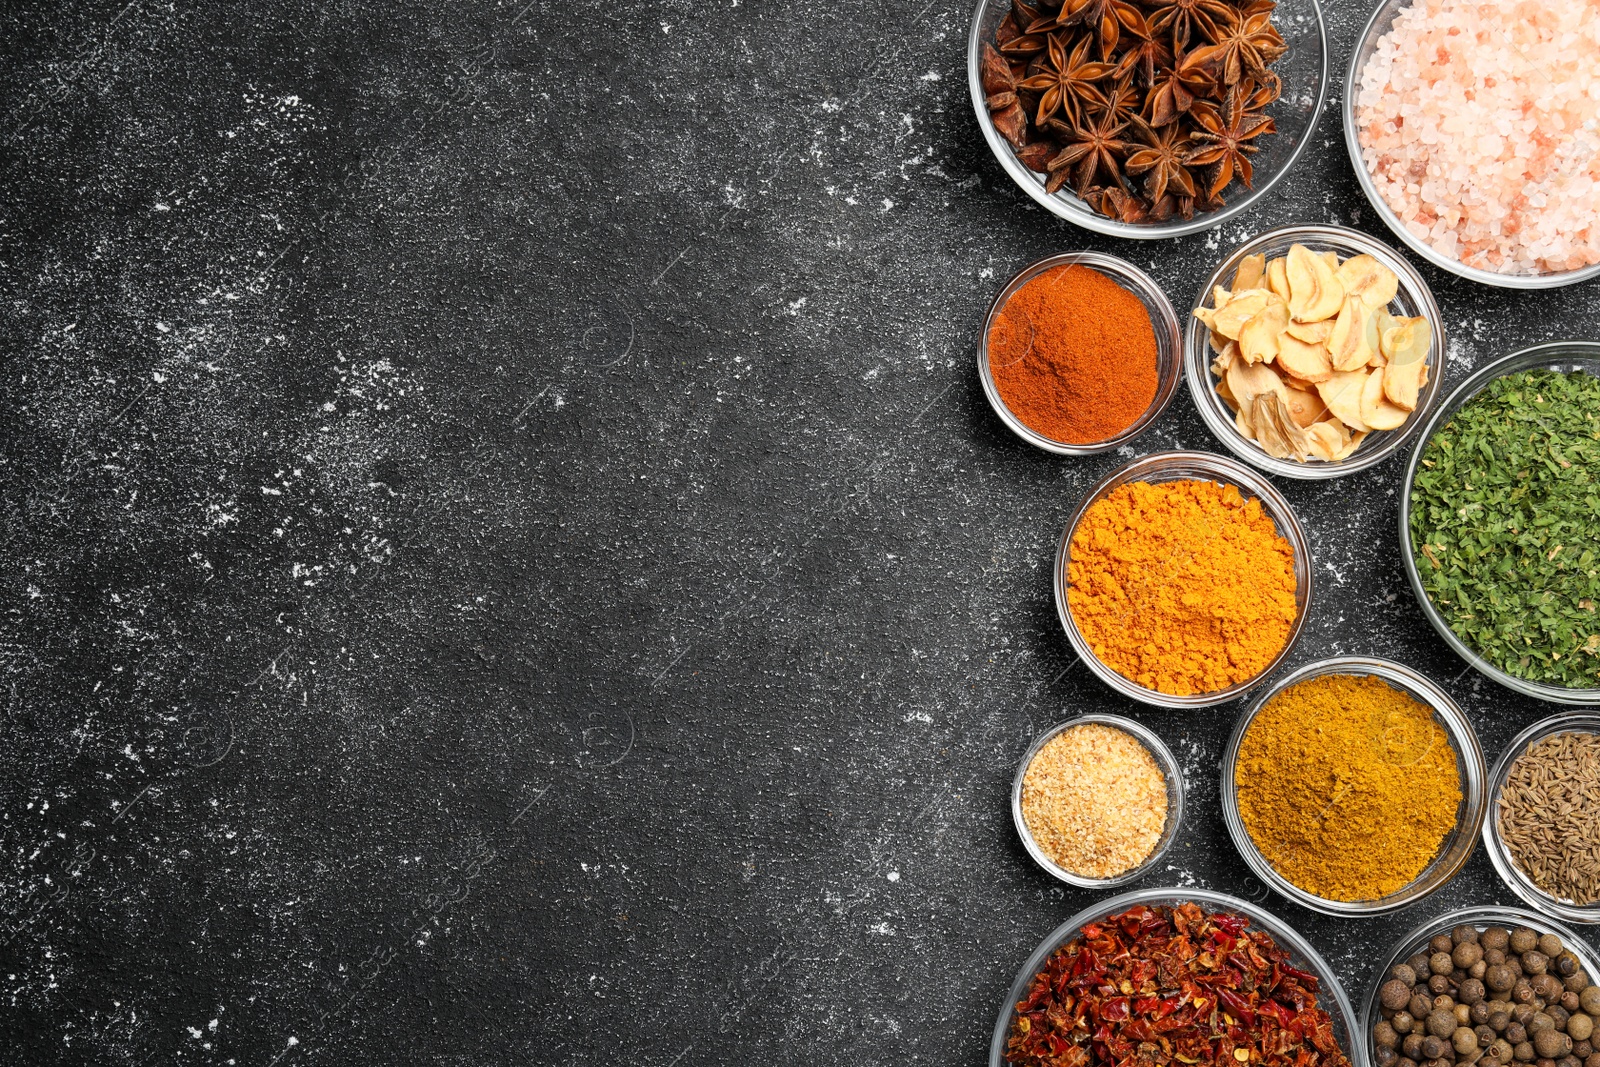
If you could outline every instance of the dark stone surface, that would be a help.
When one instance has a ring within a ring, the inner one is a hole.
[[[1345,221],[1381,234],[1351,177],[1333,107],[1295,180],[1220,233],[1146,246],[1104,240],[1052,220],[1011,187],[977,134],[964,79],[965,4],[703,4],[209,4],[101,1],[12,7],[6,17],[0,287],[3,291],[0,837],[0,1059],[16,1063],[980,1063],[1004,989],[1035,942],[1091,896],[1060,889],[1019,848],[1005,799],[1016,758],[1037,730],[1081,710],[1133,713],[1181,753],[1192,800],[1164,882],[1252,894],[1311,937],[1359,994],[1373,958],[1409,926],[1451,907],[1510,899],[1482,854],[1437,898],[1383,921],[1322,920],[1265,894],[1245,873],[1218,819],[1217,760],[1238,705],[1182,715],[1130,707],[1075,663],[1056,622],[1047,573],[1065,515],[1120,456],[1065,462],[1020,445],[987,410],[971,366],[977,323],[994,289],[1032,258],[1075,247],[1113,250],[1148,268],[1181,306],[1222,251],[1263,228],[1294,221]],[[1433,675],[1469,709],[1492,756],[1519,727],[1554,710],[1477,681],[1430,631],[1405,588],[1393,530],[1399,461],[1334,485],[1283,484],[1310,529],[1321,596],[1294,662],[1342,652],[1385,653]],[[1452,332],[1446,375],[1553,334],[1600,336],[1594,285],[1526,296],[1487,290],[1427,270]],[[1136,449],[1215,448],[1184,393]],[[1335,3],[1329,17],[1342,66],[1365,5]]]

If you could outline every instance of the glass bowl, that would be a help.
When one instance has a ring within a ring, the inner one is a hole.
[[[1190,391],[1203,421],[1224,446],[1248,463],[1284,478],[1315,480],[1337,478],[1368,469],[1395,455],[1415,434],[1442,390],[1446,339],[1442,315],[1428,285],[1413,265],[1391,247],[1361,232],[1328,224],[1279,228],[1262,234],[1235,249],[1203,283],[1193,307],[1209,306],[1215,285],[1230,287],[1240,262],[1248,255],[1263,254],[1270,260],[1286,255],[1292,245],[1301,244],[1315,252],[1332,250],[1344,258],[1365,254],[1373,256],[1400,277],[1399,289],[1389,308],[1407,317],[1424,317],[1433,329],[1433,345],[1429,357],[1429,380],[1420,392],[1416,409],[1404,425],[1396,430],[1371,432],[1356,451],[1340,462],[1313,460],[1303,463],[1273,457],[1237,430],[1233,412],[1217,393],[1210,367],[1213,357],[1206,325],[1190,315],[1185,328],[1184,357]]]
[[[1411,587],[1424,615],[1444,640],[1466,662],[1484,676],[1513,691],[1552,702],[1572,704],[1600,704],[1600,687],[1580,688],[1559,686],[1517,678],[1489,663],[1458,637],[1433,605],[1422,584],[1410,534],[1411,494],[1420,461],[1429,438],[1464,404],[1494,380],[1504,375],[1532,369],[1550,369],[1568,372],[1586,372],[1600,377],[1600,341],[1554,341],[1526,348],[1489,363],[1468,377],[1439,405],[1419,435],[1407,465],[1399,510],[1399,529],[1402,560]]]
[[[1272,17],[1290,51],[1272,67],[1283,82],[1283,96],[1266,111],[1276,122],[1278,133],[1262,139],[1262,151],[1252,158],[1256,189],[1244,192],[1216,211],[1162,222],[1126,223],[1099,214],[1066,189],[1053,194],[1045,192],[1045,179],[1020,163],[1009,143],[998,133],[985,106],[980,74],[982,49],[1010,9],[1010,0],[977,0],[968,34],[967,55],[969,90],[979,125],[988,144],[1003,169],[1025,193],[1051,213],[1085,229],[1122,238],[1152,239],[1182,236],[1208,230],[1250,209],[1290,172],[1314,136],[1327,95],[1330,64],[1326,31],[1318,0],[1280,0]]]
[[[1183,814],[1184,784],[1181,770],[1172,752],[1153,731],[1130,719],[1108,714],[1086,714],[1048,729],[1033,742],[1020,761],[1013,781],[1011,809],[1017,832],[1030,856],[1044,869],[1059,880],[1080,888],[1101,890],[1128,884],[1146,875],[1161,861],[1176,838]],[[1030,763],[1047,742],[1066,730],[1089,724],[1102,724],[1127,732],[1143,745],[1161,769],[1167,784],[1168,812],[1163,833],[1149,856],[1138,866],[1114,877],[1098,879],[1073,874],[1056,864],[1038,846],[1025,821],[1022,810],[1022,795],[1025,773]]]
[[[1238,462],[1211,453],[1178,451],[1148,455],[1117,468],[1090,490],[1067,523],[1056,557],[1053,581],[1057,612],[1073,649],[1093,673],[1117,692],[1150,705],[1171,708],[1191,708],[1215,705],[1243,695],[1266,678],[1284,662],[1298,640],[1310,608],[1313,579],[1309,543],[1304,530],[1288,502],[1268,480]],[[1258,497],[1264,510],[1293,548],[1298,613],[1283,648],[1257,676],[1221,690],[1191,695],[1168,694],[1140,686],[1100,662],[1077,627],[1068,604],[1068,572],[1072,535],[1090,507],[1122,484],[1141,481],[1154,484],[1185,479],[1203,480],[1236,486],[1245,498]]]
[[[1381,659],[1350,656],[1327,659],[1301,667],[1256,696],[1237,723],[1222,759],[1221,794],[1224,819],[1236,847],[1255,875],[1291,901],[1315,911],[1334,916],[1369,916],[1393,911],[1411,905],[1439,889],[1463,867],[1474,850],[1487,807],[1485,758],[1470,720],[1443,690],[1407,666]],[[1434,709],[1433,719],[1446,731],[1454,751],[1463,794],[1454,829],[1446,836],[1438,854],[1417,878],[1399,890],[1377,899],[1350,902],[1317,896],[1294,885],[1271,866],[1252,839],[1239,812],[1235,768],[1245,733],[1260,711],[1282,691],[1302,681],[1331,674],[1374,676]]]
[[[1137,437],[1166,409],[1176,392],[1183,368],[1180,354],[1179,327],[1174,307],[1159,286],[1137,267],[1117,257],[1089,251],[1062,253],[1036,262],[1022,269],[998,292],[986,315],[977,350],[978,374],[990,406],[1011,431],[1030,445],[1061,455],[1084,456],[1115,449]],[[1007,408],[998,390],[990,365],[987,342],[994,321],[1007,301],[1026,282],[1050,269],[1077,264],[1100,272],[1137,297],[1149,312],[1157,346],[1157,391],[1148,409],[1124,431],[1103,441],[1079,444],[1058,441],[1031,430]]]
[[[1005,1045],[1015,1007],[1025,993],[1028,985],[1050,956],[1089,923],[1137,905],[1174,907],[1192,901],[1209,913],[1230,912],[1249,919],[1251,927],[1267,934],[1287,953],[1293,965],[1318,977],[1318,1004],[1330,1015],[1334,1036],[1354,1067],[1368,1067],[1369,1062],[1355,1038],[1356,1015],[1332,968],[1305,938],[1261,907],[1236,897],[1197,888],[1152,888],[1122,894],[1088,906],[1051,932],[1037,947],[1020,970],[1000,1010],[990,1046],[989,1067],[1006,1067]]]
[[[1377,5],[1352,53],[1345,77],[1342,113],[1346,147],[1357,179],[1373,209],[1389,228],[1418,255],[1442,270],[1485,285],[1517,289],[1536,289],[1560,287],[1600,277],[1600,263],[1570,271],[1526,275],[1506,274],[1469,266],[1436,250],[1413,234],[1383,199],[1363,161],[1358,129],[1357,106],[1361,73],[1383,36],[1388,33],[1400,12],[1410,7],[1413,0],[1384,0]]]
[[[1398,941],[1393,952],[1382,959],[1367,989],[1362,1003],[1360,1051],[1366,1064],[1375,1063],[1372,1030],[1381,1017],[1378,992],[1394,967],[1416,953],[1433,937],[1458,925],[1471,925],[1481,930],[1489,925],[1527,926],[1542,933],[1554,933],[1578,957],[1591,980],[1600,980],[1600,960],[1590,946],[1571,929],[1545,916],[1519,908],[1491,906],[1481,906],[1463,909],[1442,915],[1419,926]]]
[[[1513,859],[1501,834],[1498,813],[1498,799],[1508,777],[1511,765],[1531,744],[1550,736],[1565,733],[1600,733],[1600,711],[1564,711],[1534,724],[1517,735],[1501,755],[1489,777],[1488,796],[1496,806],[1483,825],[1483,838],[1492,863],[1503,881],[1519,898],[1546,915],[1571,922],[1589,924],[1600,923],[1600,902],[1585,906],[1576,905],[1547,893],[1526,876]],[[1600,982],[1600,967],[1591,970],[1591,977]]]

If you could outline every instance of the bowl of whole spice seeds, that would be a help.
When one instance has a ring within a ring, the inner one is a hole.
[[[1257,876],[1295,903],[1333,916],[1375,915],[1408,906],[1439,889],[1461,869],[1474,850],[1485,815],[1485,759],[1470,721],[1444,690],[1410,668],[1386,660],[1348,656],[1316,662],[1296,670],[1256,697],[1240,718],[1223,757],[1221,789],[1224,818],[1237,849]]]
[[[1202,419],[1217,438],[1239,458],[1270,473],[1297,479],[1333,479],[1370,468],[1396,455],[1416,434],[1442,391],[1441,363],[1446,344],[1442,316],[1426,281],[1402,255],[1375,238],[1341,226],[1285,227],[1264,233],[1235,249],[1202,285],[1186,328],[1183,355],[1191,393]]]
[[[1365,1067],[1355,1013],[1334,972],[1311,944],[1285,923],[1247,900],[1201,889],[1157,888],[1123,894],[1091,905],[1052,931],[1025,962],[1001,1007],[990,1045],[989,1067],[1111,1067],[1115,1064],[1165,1063],[1178,1067]]]
[[[1057,216],[1093,231],[1134,239],[1180,236],[1212,228],[1246,210],[1291,171],[1315,132],[1328,89],[1329,62],[1326,33],[1318,0],[1037,0],[978,0],[968,36],[968,74],[972,103],[985,138],[1004,170],[1031,198]]]
[[[1451,648],[1484,676],[1525,695],[1571,704],[1600,704],[1600,515],[1594,503],[1600,492],[1600,341],[1556,341],[1525,349],[1486,365],[1459,385],[1430,418],[1410,459],[1398,518],[1402,557],[1411,586],[1426,617]]]
[[[1137,437],[1164,411],[1175,394],[1182,369],[1176,312],[1159,286],[1143,272],[1120,258],[1093,252],[1071,252],[1050,257],[1025,267],[1002,288],[990,306],[978,347],[978,374],[992,408],[1009,429],[1028,444],[1057,454],[1079,456],[1115,449]]]
[[[1267,479],[1236,461],[1204,452],[1166,452],[1134,460],[1115,470],[1091,490],[1067,524],[1055,559],[1054,588],[1058,614],[1073,649],[1096,676],[1123,695],[1157,706],[1176,708],[1209,706],[1239,697],[1271,674],[1289,653],[1302,630],[1313,592],[1309,542],[1290,505]]]
[[[1521,899],[1544,913],[1573,922],[1600,923],[1600,711],[1570,711],[1553,716],[1525,729],[1507,747],[1490,775],[1490,793],[1495,806],[1484,826],[1484,839],[1491,858],[1502,879]]]
[[[1440,916],[1407,934],[1377,971],[1364,999],[1361,1025],[1373,1067],[1418,1067],[1421,1063],[1454,1067],[1555,1067],[1600,1067],[1598,1023],[1600,1019],[1600,960],[1574,931],[1547,917],[1519,908],[1475,907]]]
[[[1181,772],[1174,756],[1156,734],[1132,720],[1114,715],[1088,714],[1051,728],[1034,741],[1020,762],[1013,784],[1012,813],[1020,837],[1031,857],[1056,878],[1080,888],[1105,889],[1135,881],[1155,867],[1175,839],[1182,817],[1184,791]]]

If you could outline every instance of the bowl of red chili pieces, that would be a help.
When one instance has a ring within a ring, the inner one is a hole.
[[[990,1066],[1055,1067],[1353,1067],[1346,1050],[1357,1049],[1354,1011],[1333,972],[1311,945],[1281,921],[1244,900],[1200,889],[1149,889],[1108,899],[1073,917],[1047,937],[1022,969],[1000,1014],[991,1045]]]
[[[1139,269],[1117,257],[1091,252],[1070,252],[1046,258],[1024,268],[1003,287],[991,305],[978,346],[978,373],[991,407],[1010,430],[1033,446],[1062,455],[1089,455],[1114,449],[1134,439],[1162,413],[1174,395],[1182,373],[1180,330],[1174,308],[1159,286]]]

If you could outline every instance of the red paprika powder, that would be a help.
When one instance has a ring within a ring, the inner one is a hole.
[[[993,379],[1004,404],[1016,418],[1041,436],[1069,444],[1091,444],[1118,435],[1139,419],[1154,400],[1158,384],[1157,343],[1150,315],[1139,298],[1100,272],[1078,265],[1055,266],[1025,282],[1003,305],[988,333],[988,358]]]

